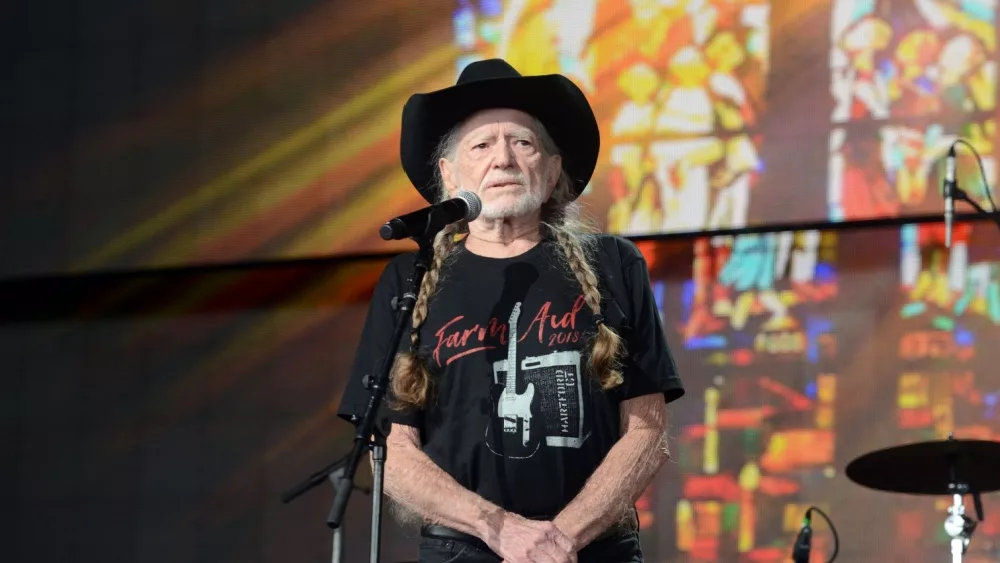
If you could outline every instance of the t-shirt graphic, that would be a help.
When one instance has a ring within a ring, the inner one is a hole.
[[[521,307],[520,301],[514,305],[508,325],[508,345],[507,358],[493,363],[493,384],[491,396],[494,408],[486,432],[486,445],[494,454],[510,459],[528,459],[538,450],[542,435],[547,446],[579,448],[585,442],[583,412],[583,384],[580,374],[581,354],[577,351],[556,351],[544,355],[524,358],[520,363],[517,359],[518,323]]]

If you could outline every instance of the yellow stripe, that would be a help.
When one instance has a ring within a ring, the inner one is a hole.
[[[145,242],[181,220],[235,190],[239,185],[265,170],[294,155],[322,135],[367,112],[382,109],[393,95],[412,90],[412,84],[422,84],[438,74],[441,68],[451,66],[457,53],[455,46],[449,45],[431,52],[419,62],[392,74],[375,86],[244,163],[197,189],[154,216],[147,219],[128,232],[110,242],[106,246],[74,264],[72,268],[76,270],[86,270],[99,267]]]
[[[355,223],[363,222],[372,217],[380,217],[386,214],[387,203],[409,185],[409,181],[402,170],[396,170],[379,183],[367,188],[365,196],[353,200],[346,206],[340,208],[317,227],[301,234],[283,249],[283,254],[295,256],[325,251],[329,249],[334,241],[345,236],[345,233],[351,233],[357,236]]]
[[[250,205],[242,201],[227,206],[216,214],[213,220],[212,236],[222,237],[262,214],[296,192],[307,187],[329,170],[347,163],[363,150],[394,132],[398,125],[398,118],[395,111],[387,112],[366,122],[366,130],[361,131],[348,142],[341,140],[333,140],[301,157],[306,161],[300,164],[289,161],[287,168],[267,180],[266,185],[256,192]],[[191,255],[191,240],[176,238],[171,240],[155,254],[154,263],[166,263],[183,261]]]

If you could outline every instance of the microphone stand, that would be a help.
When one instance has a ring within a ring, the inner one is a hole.
[[[954,199],[964,201],[974,207],[979,212],[990,217],[992,219],[996,220],[993,213],[986,210],[981,206],[964,191],[956,185],[950,188]]]
[[[383,401],[389,384],[389,378],[398,346],[408,325],[424,275],[429,268],[433,255],[433,238],[446,224],[430,213],[422,235],[410,237],[418,244],[418,251],[414,259],[413,270],[402,296],[395,300],[396,318],[381,365],[375,377],[365,376],[365,387],[370,391],[370,397],[364,414],[356,425],[353,448],[347,459],[342,479],[343,485],[338,488],[327,522],[330,529],[340,529],[351,493],[358,465],[365,451],[372,455],[373,481],[370,563],[378,563],[380,556],[384,471],[386,456],[386,439],[389,433],[391,424],[382,412]]]
[[[343,481],[344,470],[350,455],[346,455],[324,468],[315,472],[306,479],[282,494],[282,501],[287,504],[302,494],[328,480],[332,483],[336,491],[344,487],[354,487],[354,485]],[[342,528],[334,531],[332,559],[332,563],[343,563],[342,536]],[[363,487],[355,487],[367,495],[371,490]]]
[[[331,563],[344,563],[343,542],[343,526],[334,530],[333,537],[332,556]],[[344,486],[352,486],[343,482],[344,469],[344,465],[342,465],[330,474],[329,478],[334,487],[335,491]]]
[[[990,219],[1000,228],[1000,213],[987,211],[980,205],[963,190],[959,188],[957,182],[949,188],[953,199],[957,201],[963,201],[969,204],[977,211]]]

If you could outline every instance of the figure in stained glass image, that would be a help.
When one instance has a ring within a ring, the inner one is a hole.
[[[803,302],[823,299],[826,293],[818,289],[819,255],[822,234],[818,231],[810,231],[722,236],[700,239],[695,244],[693,291],[690,315],[683,331],[685,338],[689,339],[719,331],[727,325],[734,330],[743,330],[751,318],[760,315],[766,316],[761,327],[762,331],[778,331],[799,329],[799,322],[789,311]],[[789,282],[779,286],[779,279]]]
[[[856,120],[935,115],[941,112],[986,112],[994,110],[996,94],[996,60],[995,2],[973,0],[958,2],[947,0],[837,0],[832,8],[831,93],[836,105],[831,117],[836,124]]]

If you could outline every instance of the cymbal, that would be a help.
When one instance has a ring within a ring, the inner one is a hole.
[[[1000,490],[1000,442],[981,440],[958,440],[950,438],[946,440],[921,442],[891,447],[867,453],[856,458],[847,465],[845,472],[849,479],[860,485],[873,489],[890,492],[920,495],[948,495],[954,492],[948,488],[952,480],[952,469],[958,481],[967,485],[970,492],[986,493]]]

